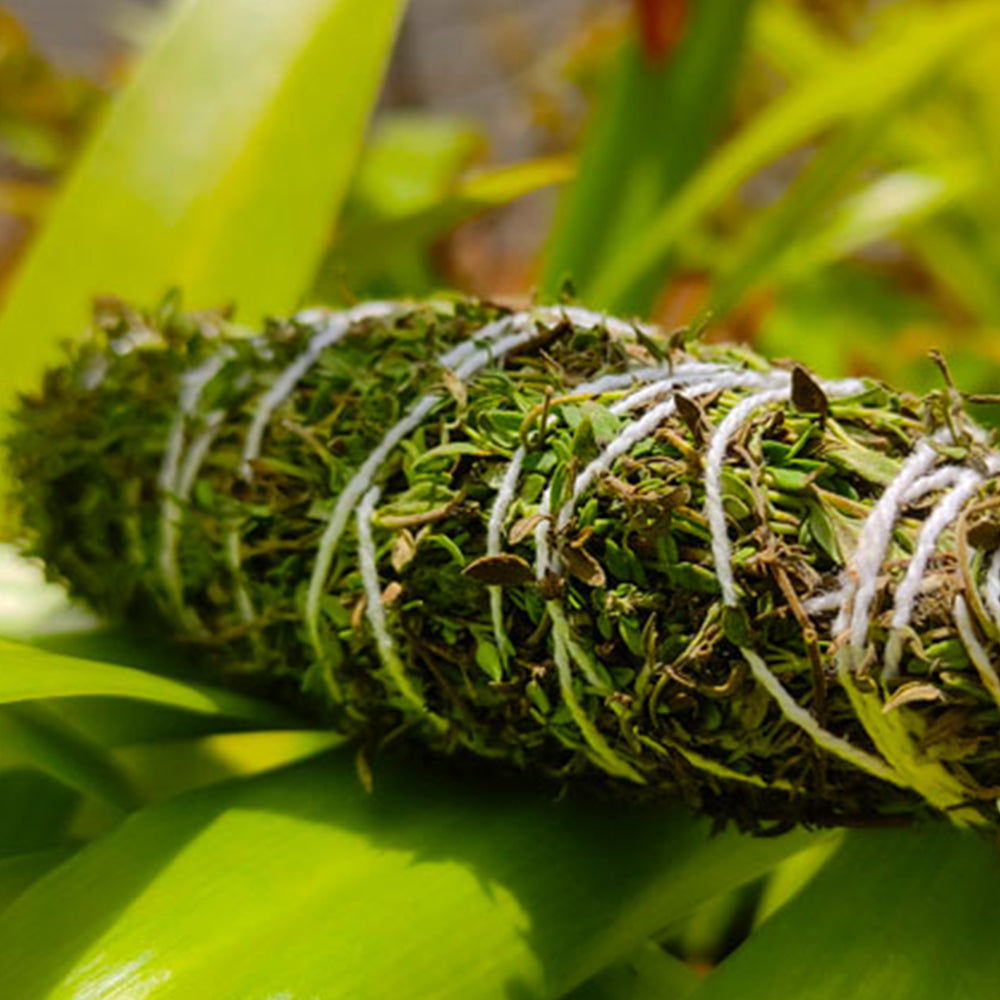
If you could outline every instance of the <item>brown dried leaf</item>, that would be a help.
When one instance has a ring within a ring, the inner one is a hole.
[[[977,549],[991,551],[1000,548],[1000,522],[992,519],[982,519],[969,527],[967,536],[969,544]]]
[[[677,412],[687,427],[697,445],[702,445],[706,437],[708,428],[708,421],[700,404],[695,400],[679,392],[675,392],[674,396]]]
[[[402,529],[397,535],[393,543],[390,560],[395,573],[400,573],[416,555],[417,544],[410,530]]]
[[[881,709],[884,715],[906,704],[915,703],[937,702],[946,700],[946,695],[934,685],[918,682],[903,684],[888,700]]]
[[[518,545],[534,532],[535,528],[545,519],[546,515],[539,512],[537,512],[520,519],[514,523],[508,534],[508,541],[510,545]]]
[[[824,391],[819,384],[804,367],[797,365],[792,369],[791,384],[791,397],[794,408],[803,413],[815,413],[825,420],[829,412],[829,402]]]
[[[445,388],[454,399],[459,409],[464,410],[467,404],[467,387],[459,377],[452,371],[445,369],[442,373],[441,377]]]
[[[512,554],[500,554],[491,556],[483,556],[470,563],[463,571],[464,575],[482,584],[494,586],[519,586],[535,581],[534,571],[528,562],[519,556]]]
[[[586,584],[593,587],[603,587],[606,583],[606,575],[600,563],[585,549],[568,546],[561,551],[567,569],[572,575]]]

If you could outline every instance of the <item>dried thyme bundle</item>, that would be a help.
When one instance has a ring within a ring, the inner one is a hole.
[[[20,482],[19,504],[32,549],[97,608],[115,617],[161,621],[233,679],[307,706],[333,726],[367,741],[417,735],[438,751],[464,749],[568,779],[600,780],[636,796],[673,795],[740,825],[882,821],[941,809],[962,825],[994,824],[1000,774],[1000,500],[998,455],[951,389],[919,400],[869,382],[822,383],[800,368],[778,368],[741,349],[683,345],[654,331],[567,306],[514,313],[475,301],[368,303],[341,314],[315,309],[254,335],[212,315],[185,315],[168,303],[152,316],[106,306],[92,334],[21,408],[8,448]]]

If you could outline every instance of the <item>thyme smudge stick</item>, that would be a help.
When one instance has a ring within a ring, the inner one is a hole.
[[[943,811],[960,825],[993,825],[1000,777],[1000,514],[1000,457],[952,387],[920,400],[859,379],[825,383],[797,366],[785,370],[739,348],[676,343],[658,332],[567,305],[515,313],[482,302],[458,300],[417,304],[367,303],[341,313],[315,308],[254,334],[211,314],[184,314],[171,302],[149,315],[106,304],[90,336],[21,405],[8,447],[20,484],[17,500],[32,551],[105,614],[163,623],[235,683],[266,687],[356,738],[375,742],[403,731],[445,753],[460,749],[637,797],[678,795],[706,814],[744,826],[879,822]]]

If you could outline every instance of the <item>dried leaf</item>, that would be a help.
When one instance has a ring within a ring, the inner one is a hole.
[[[684,422],[696,444],[700,446],[705,441],[708,429],[708,421],[700,404],[695,400],[679,392],[675,392],[674,399],[678,414]]]
[[[568,546],[563,549],[561,553],[568,570],[572,575],[586,584],[593,587],[603,587],[606,583],[606,575],[600,563],[585,549]]]
[[[514,523],[508,534],[508,541],[510,545],[518,545],[532,534],[537,526],[545,519],[546,515],[537,512],[520,519]]]
[[[493,586],[518,586],[533,582],[535,578],[533,569],[527,561],[521,557],[513,554],[500,554],[480,557],[464,568],[463,575],[480,583]]]
[[[829,412],[829,402],[824,391],[819,384],[804,367],[797,365],[792,369],[791,384],[791,396],[792,402],[796,409],[803,413],[814,413],[819,415],[821,419],[825,420]]]
[[[397,534],[393,543],[390,560],[395,573],[400,573],[416,555],[417,545],[412,533],[408,529],[404,529]]]
[[[445,368],[441,375],[443,384],[445,388],[455,401],[459,410],[463,410],[466,408],[468,397],[466,385],[455,373]]]
[[[937,702],[946,700],[946,695],[936,686],[926,683],[915,682],[903,685],[887,700],[882,709],[883,714],[887,714],[905,704],[924,702]]]
[[[1000,522],[992,519],[983,519],[970,526],[968,532],[968,543],[976,549],[991,551],[1000,548]]]

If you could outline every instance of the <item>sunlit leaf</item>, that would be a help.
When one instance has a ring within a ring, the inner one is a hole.
[[[694,996],[699,1000],[873,1000],[940,1000],[944,998],[985,998],[995,996],[1000,978],[1000,951],[996,946],[996,915],[1000,909],[1000,869],[995,842],[961,833],[942,824],[921,830],[849,832],[842,848],[802,892],[754,933],[747,942],[711,974]]]
[[[768,841],[731,834],[709,837],[706,824],[670,809],[572,804],[495,779],[448,777],[436,766],[409,767],[375,761],[373,794],[364,791],[348,755],[336,754],[273,775],[204,789],[135,814],[113,833],[88,847],[22,895],[0,918],[0,995],[26,1000],[195,997],[231,1000],[295,997],[463,998],[557,997],[636,948],[657,928],[690,912],[704,899],[753,878],[813,840],[804,832]]]
[[[4,363],[0,378],[0,405],[5,411],[15,391],[29,388],[61,338],[74,335],[85,323],[93,295],[111,293],[149,304],[173,284],[183,286],[188,302],[206,307],[237,301],[243,317],[255,322],[263,312],[291,310],[308,286],[350,177],[404,0],[282,0],[279,12],[272,0],[191,0],[177,4],[160,37],[117,99],[58,200],[7,301],[0,323]]]
[[[255,722],[261,725],[286,725],[294,721],[289,714],[273,706],[230,692],[130,668],[54,654],[33,647],[0,641],[0,704],[66,697],[116,697],[147,701],[199,713],[205,713]]]

